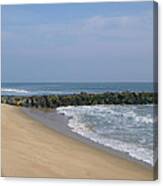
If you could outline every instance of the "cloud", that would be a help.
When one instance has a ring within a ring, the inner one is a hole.
[[[117,16],[113,17],[97,15],[95,16],[88,17],[84,19],[79,19],[75,22],[71,22],[67,20],[67,22],[58,24],[59,23],[41,24],[35,24],[29,25],[31,24],[24,25],[18,24],[20,25],[13,25],[8,28],[9,32],[13,32],[17,33],[20,37],[23,36],[32,36],[47,38],[47,39],[52,37],[53,39],[56,37],[75,37],[79,36],[88,37],[112,36],[121,37],[127,37],[127,33],[128,34],[129,38],[131,34],[135,35],[135,34],[139,35],[144,34],[144,32],[147,34],[151,32],[152,28],[152,15],[145,14],[144,16]]]
[[[80,31],[81,34],[85,34],[99,36],[107,36],[123,38],[133,38],[134,40],[134,35],[140,36],[141,38],[141,34],[146,39],[145,34],[147,37],[149,33],[150,34],[152,30],[152,18],[148,16],[141,17],[137,16],[124,16],[110,17],[100,16],[96,16],[94,17],[89,18],[86,20],[82,22],[84,23],[79,26],[81,26]]]

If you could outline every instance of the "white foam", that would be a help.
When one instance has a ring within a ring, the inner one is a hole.
[[[68,124],[72,131],[79,134],[84,137],[88,138],[91,140],[95,142],[119,151],[126,153],[130,156],[138,160],[140,160],[149,164],[153,166],[154,164],[154,154],[153,149],[147,148],[138,143],[131,140],[132,141],[125,142],[117,139],[113,139],[108,136],[101,135],[105,130],[103,125],[102,131],[94,131],[92,128],[93,125],[82,120],[84,114],[95,117],[98,119],[98,115],[100,115],[100,119],[107,120],[111,119],[112,115],[116,122],[120,121],[124,118],[124,121],[128,121],[126,119],[132,118],[132,121],[139,124],[138,128],[142,123],[146,124],[154,122],[152,116],[151,118],[151,115],[141,116],[134,112],[135,106],[121,106],[117,105],[117,106],[113,105],[107,106],[103,105],[97,106],[82,106],[74,107],[76,106],[61,107],[57,108],[58,113],[63,113],[69,117],[71,117]],[[116,125],[112,125],[114,126],[108,131],[118,132],[116,131],[120,132]],[[123,126],[122,127],[128,128],[127,124]],[[147,141],[144,139],[142,139],[143,142]],[[100,125],[100,121],[98,126],[99,127]],[[118,127],[121,127],[121,126],[118,125]],[[120,109],[119,111],[118,113],[118,109]],[[122,114],[122,110],[124,111]]]
[[[134,111],[130,111],[128,112],[123,114],[124,117],[128,118],[132,118],[137,122],[142,122],[148,124],[149,123],[153,123],[154,121],[154,119],[149,115],[143,116],[137,115]]]
[[[63,92],[59,91],[51,91],[47,90],[41,91],[37,90],[39,91],[35,90],[37,91],[29,91],[22,89],[18,89],[6,88],[2,88],[1,91],[4,92],[6,93],[4,94],[12,94],[10,95],[14,94],[13,95],[17,94],[21,94],[36,95],[41,95],[52,94],[50,95],[57,94],[65,94]]]
[[[29,91],[22,89],[18,89],[6,88],[2,88],[1,91],[4,92],[9,92],[22,93],[29,93]]]

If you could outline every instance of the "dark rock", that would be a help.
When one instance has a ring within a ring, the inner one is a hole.
[[[9,104],[14,105],[27,107],[46,108],[55,108],[61,106],[76,105],[86,105],[107,104],[157,104],[158,97],[157,93],[145,92],[141,92],[137,93],[133,92],[113,92],[115,93],[109,92],[98,94],[93,94],[83,93],[83,92],[79,94],[67,95],[59,95],[39,96],[28,96],[30,97],[22,96],[1,96],[1,103]]]

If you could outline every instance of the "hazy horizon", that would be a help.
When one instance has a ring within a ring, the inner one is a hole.
[[[153,1],[148,2],[121,2],[107,3],[55,4],[21,5],[8,5],[2,6],[2,83],[16,83],[18,82],[23,83],[27,82],[32,83],[58,83],[67,82],[78,83],[93,83],[100,82],[104,83],[111,82],[116,83],[125,82],[130,83],[134,82],[153,83]]]
[[[96,81],[92,82],[94,81],[90,82],[90,81],[85,82],[81,82],[77,81],[79,82],[75,81],[77,82],[73,81],[75,82],[69,82],[71,81],[67,82],[69,81],[65,82],[67,81],[63,82],[65,81],[51,82],[53,81],[49,82],[40,82],[42,81],[38,82],[14,82],[10,81],[12,82],[1,82],[2,84],[5,83],[16,83],[14,84],[19,83],[158,83],[156,82],[151,81],[153,82],[142,81],[140,82],[133,81],[123,82],[121,81],[117,82],[119,81],[115,82],[111,82],[107,81],[109,82],[104,81],[102,82],[103,81],[99,82]]]

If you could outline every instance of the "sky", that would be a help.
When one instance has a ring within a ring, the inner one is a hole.
[[[2,82],[153,82],[153,2],[148,2],[98,3],[66,4],[22,5],[2,5]]]

